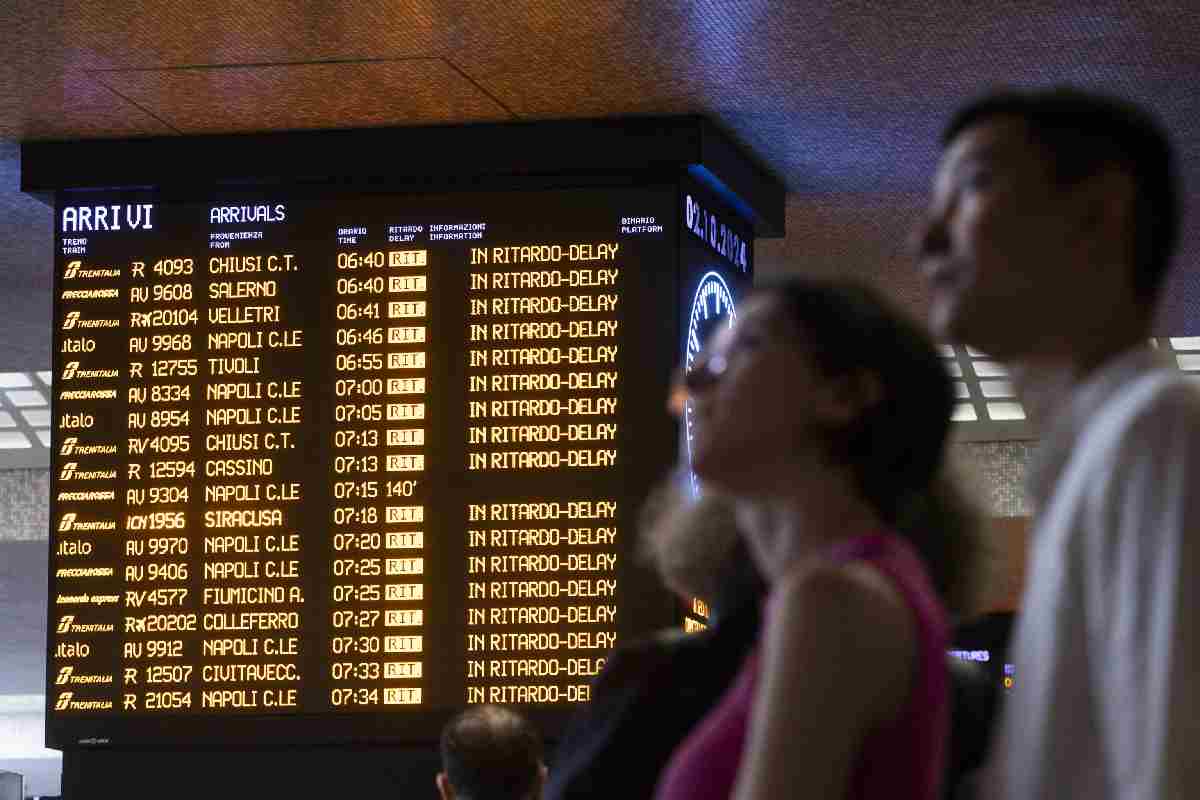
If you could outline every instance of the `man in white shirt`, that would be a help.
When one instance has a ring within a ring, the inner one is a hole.
[[[932,324],[939,335],[986,351],[1011,364],[1032,417],[1042,423],[1043,445],[1030,482],[1036,508],[1027,585],[1013,646],[1018,679],[1005,709],[981,786],[984,796],[1003,800],[1200,798],[1200,617],[1200,514],[1200,386],[1159,360],[1148,343],[1155,306],[1179,228],[1179,204],[1170,145],[1158,125],[1136,108],[1109,98],[1066,90],[991,95],[963,109],[948,126],[929,210],[913,237],[922,273],[932,289]]]

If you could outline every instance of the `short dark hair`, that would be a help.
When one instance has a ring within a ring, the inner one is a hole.
[[[1114,166],[1128,174],[1134,182],[1133,223],[1133,288],[1140,299],[1153,302],[1160,292],[1179,233],[1181,212],[1173,152],[1165,131],[1150,113],[1127,101],[1106,95],[1064,87],[1032,91],[1000,91],[981,96],[958,111],[947,126],[941,140],[946,146],[963,131],[996,116],[1013,116],[1025,121],[1031,140],[1042,148],[1051,163],[1052,175],[1061,185],[1076,182]]]
[[[443,768],[454,791],[464,800],[521,800],[530,796],[537,782],[543,759],[542,739],[535,727],[521,715],[507,708],[493,705],[481,705],[467,709],[447,723],[441,734],[441,751]]]

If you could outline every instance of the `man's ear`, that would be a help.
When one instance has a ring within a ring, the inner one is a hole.
[[[442,771],[437,773],[435,782],[442,800],[454,800],[454,792],[452,787],[445,772]]]
[[[825,391],[818,394],[823,414],[829,422],[846,423],[858,418],[863,412],[882,402],[884,393],[881,379],[874,370],[859,369],[845,375],[829,379]]]
[[[1086,240],[1092,242],[1110,254],[1119,247],[1132,247],[1134,221],[1133,213],[1136,190],[1134,178],[1128,171],[1115,167],[1109,167],[1081,181],[1074,191],[1080,229]]]

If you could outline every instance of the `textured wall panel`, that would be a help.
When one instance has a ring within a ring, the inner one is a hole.
[[[510,113],[441,57],[402,60],[209,68],[205,67],[107,72],[97,78],[153,113],[176,130],[188,134],[283,129],[361,127],[511,119]]]
[[[49,528],[49,471],[45,469],[13,469],[0,471],[0,541],[14,541],[47,540]]]
[[[758,240],[755,244],[755,269],[757,278],[763,280],[795,273],[820,278],[852,278],[872,284],[886,293],[915,316],[923,317],[928,303],[928,294],[905,250],[906,239],[924,207],[924,196],[916,194],[875,193],[871,194],[793,194],[788,198],[786,210],[786,238]]]
[[[1110,90],[1143,102],[1162,117],[1178,144],[1183,177],[1192,199],[1200,189],[1200,7],[1189,0],[1138,3],[1109,0],[1033,4],[1011,0],[985,4],[906,3],[893,6],[863,0],[636,3],[562,0],[517,4],[492,0],[348,0],[336,3],[245,0],[204,5],[176,0],[70,0],[60,3],[14,0],[0,5],[0,365],[33,370],[47,364],[51,214],[15,194],[17,167],[9,139],[147,135],[186,131],[275,129],[489,119],[596,116],[697,111],[714,119],[787,183],[792,193],[787,240],[762,244],[761,269],[859,275],[888,289],[916,313],[923,313],[924,294],[899,246],[923,204],[938,152],[937,135],[952,109],[989,86],[1069,83]],[[1159,335],[1200,335],[1200,217],[1190,215],[1156,330]]]
[[[44,369],[50,362],[51,293],[50,288],[52,261],[53,211],[37,200],[19,192],[19,149],[14,143],[0,141],[0,359],[1,369]]]
[[[48,544],[43,531],[42,541],[0,541],[0,638],[3,668],[0,668],[0,695],[44,694],[46,637]]]
[[[983,510],[990,515],[1000,517],[1028,516],[1033,512],[1024,486],[1030,463],[1036,453],[1037,443],[1030,441],[1017,442],[977,442],[952,444],[949,453],[951,462],[980,503]]]

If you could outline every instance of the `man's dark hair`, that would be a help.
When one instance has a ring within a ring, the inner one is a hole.
[[[1165,131],[1149,113],[1127,101],[1105,95],[1066,88],[1033,91],[1003,91],[979,97],[956,113],[943,133],[942,144],[947,145],[967,128],[999,116],[1017,117],[1025,122],[1031,141],[1041,147],[1049,161],[1054,179],[1066,185],[1098,174],[1113,166],[1129,175],[1134,183],[1133,220],[1133,288],[1140,299],[1153,303],[1161,289],[1179,233],[1181,211],[1172,149]]]
[[[536,785],[542,763],[543,751],[541,738],[535,727],[521,715],[507,708],[491,705],[481,705],[466,710],[447,723],[441,735],[441,752],[444,771],[456,794],[463,800],[521,800],[530,796]]]

